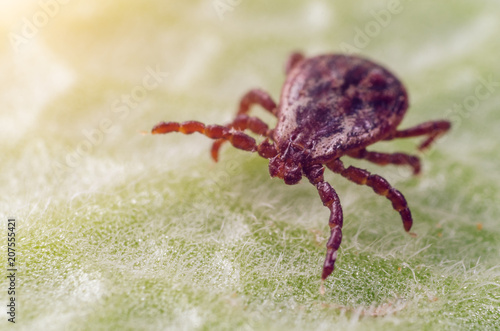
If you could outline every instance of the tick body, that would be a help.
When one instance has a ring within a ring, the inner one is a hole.
[[[380,176],[352,166],[345,167],[341,159],[345,156],[365,160],[381,165],[393,164],[411,166],[415,175],[421,171],[419,157],[402,153],[382,153],[366,150],[366,147],[378,141],[420,136],[427,137],[419,146],[420,151],[427,148],[436,138],[450,129],[450,122],[443,120],[426,122],[404,130],[397,129],[408,107],[407,93],[401,82],[384,67],[361,57],[338,54],[330,54],[307,58],[299,53],[293,53],[286,64],[286,78],[278,105],[266,91],[258,89],[251,90],[242,97],[235,120],[227,125],[206,125],[197,121],[180,122],[161,122],[152,129],[152,134],[162,134],[172,132],[190,133],[199,132],[215,140],[211,151],[213,159],[217,162],[219,149],[224,142],[228,141],[236,148],[256,153],[269,160],[269,172],[271,176],[283,179],[286,184],[295,185],[305,176],[317,189],[322,203],[330,210],[329,225],[330,236],[327,242],[327,251],[321,278],[323,282],[332,272],[342,238],[343,215],[339,197],[330,184],[325,181],[323,175],[325,167],[357,184],[369,186],[376,193],[390,200],[394,209],[399,213],[405,229],[408,233],[413,223],[410,210],[403,195]],[[277,117],[278,121],[275,129],[270,129],[261,119],[246,115],[253,104],[259,105]],[[247,129],[265,138],[259,144],[243,131]]]

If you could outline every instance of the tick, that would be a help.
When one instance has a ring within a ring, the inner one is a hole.
[[[421,136],[426,137],[417,149],[424,150],[438,137],[450,129],[450,122],[445,120],[430,121],[402,130],[397,129],[408,107],[408,97],[405,88],[398,78],[382,66],[361,57],[350,55],[334,54],[306,57],[300,53],[292,53],[286,65],[286,77],[278,105],[268,93],[260,89],[252,89],[242,97],[235,119],[227,125],[206,125],[196,121],[178,122],[161,122],[152,129],[153,134],[180,132],[186,134],[201,133],[214,140],[211,151],[212,158],[217,162],[220,146],[228,140],[236,148],[256,153],[269,160],[269,172],[271,176],[281,178],[288,185],[297,184],[304,175],[316,188],[322,202],[330,211],[329,223],[330,235],[326,245],[327,250],[322,272],[322,284],[333,271],[342,237],[343,214],[339,197],[331,185],[324,180],[325,167],[357,184],[369,186],[376,193],[390,200],[394,209],[400,214],[405,231],[409,232],[413,222],[409,207],[402,193],[390,185],[383,177],[353,166],[345,167],[341,159],[345,156],[369,161],[379,165],[404,165],[412,168],[415,175],[421,171],[420,157],[403,153],[385,153],[366,150],[368,146],[378,141]],[[259,105],[278,118],[276,127],[272,130],[261,119],[247,115],[252,105]],[[258,144],[255,139],[244,133],[246,129],[265,138]]]

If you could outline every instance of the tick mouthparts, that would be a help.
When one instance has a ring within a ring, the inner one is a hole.
[[[269,166],[269,172],[272,178],[273,177],[277,177],[283,179],[284,177],[284,163],[281,159],[281,154],[279,154],[274,157],[270,159]]]
[[[270,158],[269,166],[269,170],[271,177],[276,177],[280,178],[284,180],[286,184],[291,185],[297,184],[301,180],[302,176],[302,169],[299,163],[295,163],[289,159],[283,160],[284,155],[279,154],[271,159]]]

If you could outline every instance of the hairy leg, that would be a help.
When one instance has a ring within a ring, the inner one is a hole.
[[[151,134],[164,134],[172,132],[178,132],[186,134],[191,134],[195,132],[203,134],[212,139],[222,139],[231,143],[236,148],[252,152],[258,152],[262,157],[269,158],[275,156],[277,152],[276,151],[275,146],[269,143],[268,139],[257,145],[255,140],[251,137],[240,131],[232,131],[227,127],[219,125],[206,125],[200,122],[194,121],[188,121],[183,123],[171,122],[162,122],[157,124],[152,130]]]
[[[451,122],[444,120],[433,121],[425,122],[413,127],[400,131],[396,131],[391,135],[384,140],[390,140],[398,138],[405,138],[426,135],[429,137],[421,143],[418,148],[420,150],[424,150],[429,147],[434,140],[438,137],[442,135],[446,132],[451,128]]]
[[[416,156],[410,155],[403,153],[386,153],[367,151],[366,149],[362,149],[357,151],[348,153],[347,155],[354,158],[361,159],[365,159],[376,164],[381,165],[393,164],[398,165],[408,165],[412,167],[414,175],[420,173],[421,168],[420,159]]]
[[[337,194],[330,184],[324,181],[323,173],[324,171],[324,167],[320,165],[315,165],[304,169],[304,173],[309,180],[317,189],[323,203],[330,211],[329,225],[330,229],[330,237],[327,243],[327,252],[324,264],[321,278],[322,280],[322,285],[320,290],[323,295],[324,292],[323,283],[328,276],[333,272],[335,262],[337,258],[337,251],[341,243],[342,237],[343,214],[339,198]]]
[[[341,160],[336,160],[326,164],[326,166],[334,172],[357,184],[366,185],[372,188],[374,192],[385,197],[391,201],[394,209],[400,213],[405,231],[409,232],[412,226],[413,222],[410,210],[402,193],[401,193],[390,185],[385,179],[380,176],[371,174],[371,173],[365,170],[350,166],[346,169]]]
[[[249,91],[241,98],[238,110],[236,119],[226,127],[234,127],[235,120],[236,122],[239,116],[248,113],[252,105],[258,104],[259,105],[277,117],[277,108],[276,104],[268,93],[263,90],[259,89],[253,89]],[[221,139],[214,142],[211,149],[212,158],[216,161],[218,160],[218,152],[220,148],[225,141]]]

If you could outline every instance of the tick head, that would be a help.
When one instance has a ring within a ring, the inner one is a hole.
[[[271,177],[277,177],[283,179],[287,185],[293,185],[299,183],[302,177],[302,162],[304,159],[306,153],[304,147],[290,140],[280,149],[282,152],[278,153],[275,157],[271,158],[269,164],[269,170]]]

